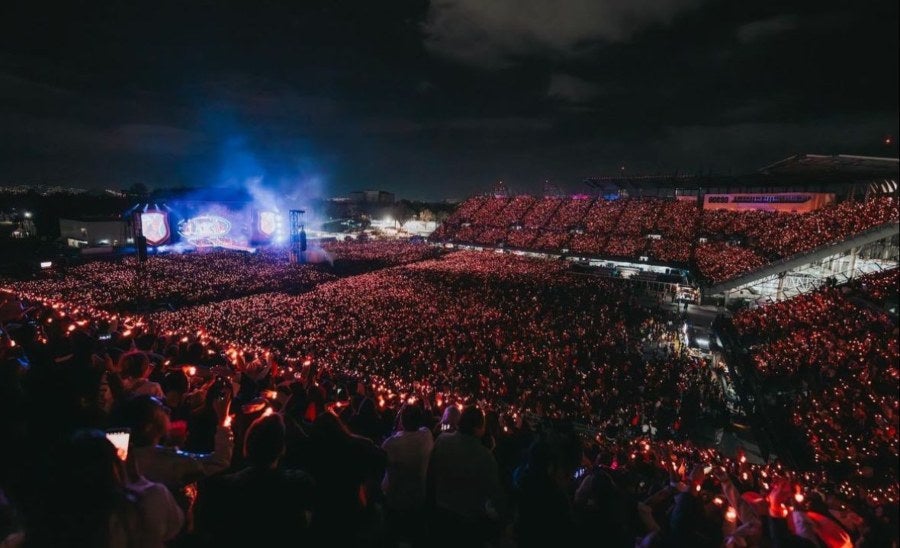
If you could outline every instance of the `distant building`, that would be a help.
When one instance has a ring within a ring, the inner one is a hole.
[[[77,219],[59,219],[60,235],[70,247],[123,246],[129,243],[128,238],[129,231],[125,222],[120,219],[90,219],[78,220]]]

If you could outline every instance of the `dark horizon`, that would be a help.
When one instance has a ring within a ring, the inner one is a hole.
[[[55,185],[89,188],[241,186],[257,176],[273,191],[299,186],[311,195],[333,196],[364,188],[385,189],[407,199],[464,198],[502,180],[519,192],[538,192],[546,179],[571,192],[587,177],[614,174],[747,173],[796,153],[851,154],[898,157],[898,5],[888,0],[850,6],[838,1],[740,4],[711,0],[668,0],[637,7],[627,0],[573,1],[567,3],[458,0],[405,0],[383,5],[363,1],[286,3],[273,2],[52,6],[38,2],[6,7],[0,52],[0,185]]]

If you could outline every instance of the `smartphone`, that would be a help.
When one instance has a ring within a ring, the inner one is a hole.
[[[709,475],[713,468],[711,465],[709,466],[704,467],[703,471],[704,475]]]
[[[130,429],[126,428],[119,429],[106,431],[106,438],[113,444],[116,449],[118,457],[123,461],[127,459],[130,437]]]
[[[98,336],[98,340],[104,341],[112,339],[111,338],[111,334],[107,334],[109,333],[105,334],[102,334]]]
[[[585,474],[588,468],[584,467],[580,467],[575,471],[573,475],[573,479],[577,480],[582,478]]]

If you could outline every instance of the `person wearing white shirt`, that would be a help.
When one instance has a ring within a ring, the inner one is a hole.
[[[408,539],[420,538],[424,527],[423,512],[426,494],[426,483],[429,460],[434,443],[431,431],[423,426],[423,412],[418,406],[406,404],[399,413],[399,430],[383,442],[382,447],[388,457],[382,482],[382,489],[385,495],[391,532],[393,537],[404,537]]]

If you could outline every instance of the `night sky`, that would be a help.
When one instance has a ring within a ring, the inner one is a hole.
[[[539,191],[545,179],[577,191],[584,177],[598,175],[685,172],[744,173],[798,152],[897,156],[897,148],[882,141],[898,133],[898,0],[796,2],[687,0],[396,0],[109,2],[91,0],[47,3],[11,0],[0,6],[0,184],[55,184],[93,188],[123,188],[140,181],[152,187],[234,185],[259,174],[273,188],[303,184],[327,196],[362,188],[383,188],[409,198],[458,198],[490,188],[500,178],[516,191]]]

